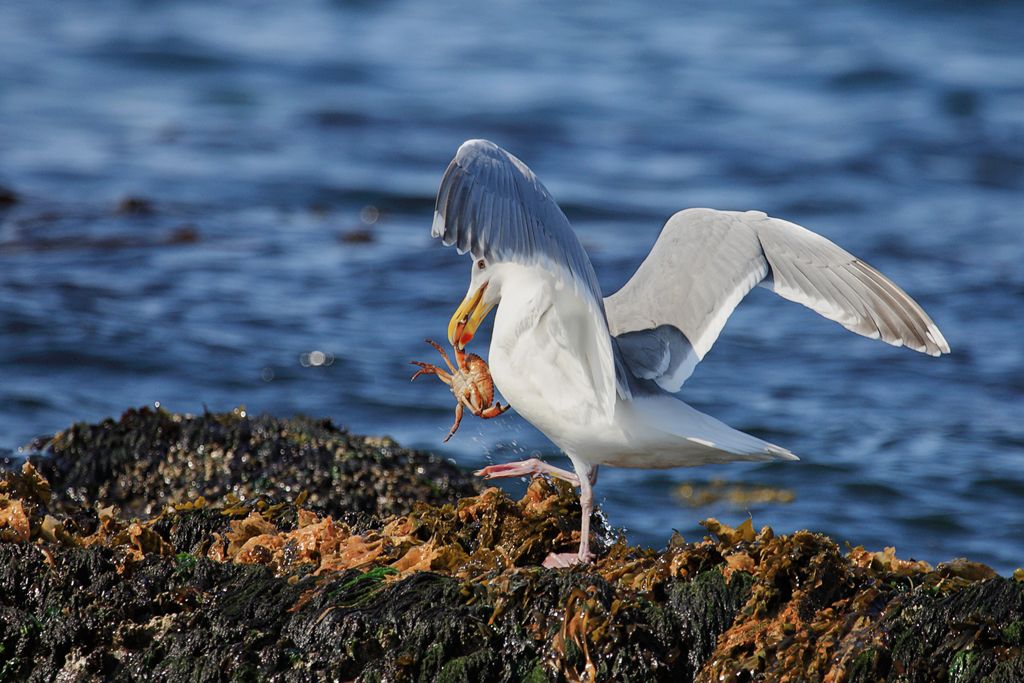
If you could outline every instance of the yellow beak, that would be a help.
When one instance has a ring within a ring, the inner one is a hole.
[[[494,305],[483,305],[483,299],[488,283],[484,282],[473,294],[466,297],[451,318],[448,328],[448,337],[450,342],[456,349],[461,350],[472,340],[478,327],[486,317]]]

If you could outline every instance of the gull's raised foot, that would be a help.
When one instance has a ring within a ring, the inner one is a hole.
[[[486,479],[505,478],[528,476],[537,473],[537,469],[531,465],[531,460],[510,463],[490,465],[474,472],[474,475],[482,477]]]
[[[580,564],[590,563],[595,557],[592,553],[587,552],[585,556],[577,552],[570,552],[566,553],[550,553],[541,565],[547,568],[566,568]]]
[[[550,465],[536,458],[526,460],[502,464],[491,465],[474,472],[475,475],[488,479],[530,476],[541,474],[546,474],[566,481],[575,486],[579,486],[579,479],[575,474]]]

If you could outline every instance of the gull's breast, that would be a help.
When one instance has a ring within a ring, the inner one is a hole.
[[[593,374],[596,335],[608,332],[595,328],[593,315],[582,300],[571,292],[546,287],[528,297],[503,298],[497,310],[489,357],[491,372],[497,388],[506,401],[523,417],[564,450],[573,451],[590,443],[594,436],[612,426],[613,416],[605,407],[604,382]]]

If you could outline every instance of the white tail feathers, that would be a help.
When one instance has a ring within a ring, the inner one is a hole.
[[[634,404],[639,420],[667,436],[663,447],[669,447],[672,441],[677,442],[681,461],[679,465],[696,465],[714,462],[727,462],[737,460],[753,461],[798,460],[797,456],[788,450],[732,428],[720,421],[697,410],[670,394],[635,397]]]

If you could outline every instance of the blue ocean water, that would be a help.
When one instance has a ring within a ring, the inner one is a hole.
[[[947,336],[954,354],[938,360],[860,338],[760,289],[741,306],[683,393],[698,408],[795,451],[802,462],[664,471],[604,470],[596,492],[610,520],[636,542],[663,545],[674,527],[692,539],[703,516],[772,525],[779,533],[807,527],[874,549],[895,544],[900,555],[935,562],[966,555],[1007,573],[1024,562],[1024,39],[1024,7],[1018,3],[626,3],[326,1],[294,3],[101,0],[90,3],[0,2],[0,183],[17,201],[0,201],[0,447],[16,448],[35,436],[156,401],[177,412],[232,409],[330,416],[357,432],[383,433],[473,466],[555,450],[514,413],[486,422],[468,418],[450,444],[440,444],[452,420],[452,398],[437,381],[409,382],[411,359],[432,360],[424,337],[444,338],[448,318],[465,292],[470,264],[429,238],[433,196],[448,159],[466,138],[491,138],[529,163],[563,206],[594,261],[606,293],[626,281],[672,212],[690,206],[764,210],[823,233],[893,278],[923,305]],[[683,481],[716,479],[786,487],[797,495],[790,505],[684,507],[672,491]]]

